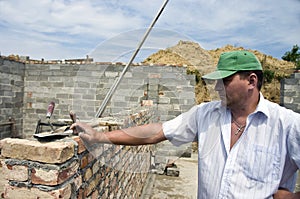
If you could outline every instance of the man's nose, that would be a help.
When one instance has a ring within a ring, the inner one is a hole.
[[[224,89],[223,81],[221,80],[217,80],[214,90],[217,91],[225,90]]]

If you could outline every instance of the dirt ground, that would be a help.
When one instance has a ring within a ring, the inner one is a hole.
[[[295,192],[300,192],[300,170],[298,170],[298,177],[296,185]]]
[[[171,199],[169,198],[176,199],[196,199],[197,197],[197,155],[198,154],[194,153],[191,158],[182,158],[178,159],[175,163],[180,172],[179,177],[176,177],[164,175],[158,175],[154,174],[151,185],[149,185],[148,192],[141,199]]]
[[[197,199],[197,153],[193,153],[191,158],[182,158],[178,159],[175,163],[180,171],[179,177],[175,177],[163,175],[152,174],[151,183],[149,183],[147,190],[144,194],[140,199],[171,199],[169,198],[176,199]],[[298,177],[295,191],[298,192],[300,191],[300,173],[298,170]]]

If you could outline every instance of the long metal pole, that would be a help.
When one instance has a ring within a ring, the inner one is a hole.
[[[108,92],[102,103],[95,116],[97,118],[101,117],[107,105],[115,91],[128,69],[131,64],[139,51],[141,48],[146,39],[156,22],[166,6],[169,0],[165,0],[162,6],[156,16],[153,20],[151,24],[144,35],[142,40],[136,49],[130,60],[124,68],[120,75],[116,80]]]

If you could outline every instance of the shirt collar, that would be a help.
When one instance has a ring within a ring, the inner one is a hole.
[[[257,105],[256,109],[252,114],[260,113],[264,114],[268,119],[270,115],[270,113],[267,105],[267,101],[264,97],[260,91],[260,96],[258,105]],[[218,103],[214,108],[214,110],[216,110],[220,112],[225,111],[223,110],[227,110],[227,108],[221,105],[221,101],[216,102]]]
[[[271,116],[270,115],[270,114],[267,104],[267,100],[263,97],[262,93],[260,93],[260,97],[259,102],[256,108],[256,109],[253,114],[257,113],[261,113],[265,115],[267,117]]]

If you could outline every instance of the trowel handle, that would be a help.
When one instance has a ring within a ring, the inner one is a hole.
[[[77,118],[76,119],[76,114],[72,111],[70,111],[69,114],[71,119],[73,123],[75,123]]]
[[[50,119],[50,118],[52,115],[54,110],[55,104],[54,102],[50,102],[48,106],[46,117],[46,118]]]

